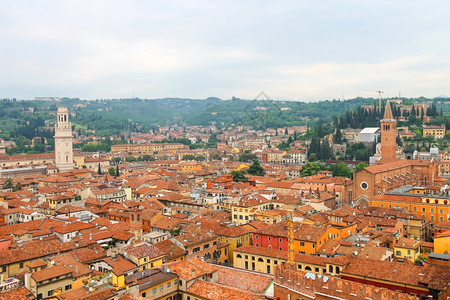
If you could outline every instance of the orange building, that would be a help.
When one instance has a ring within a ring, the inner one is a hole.
[[[370,198],[370,205],[380,207],[399,207],[422,216],[426,220],[434,222],[439,222],[446,221],[450,212],[449,199],[444,198],[441,196],[430,195],[414,194],[396,193],[392,192],[392,193],[377,195]]]

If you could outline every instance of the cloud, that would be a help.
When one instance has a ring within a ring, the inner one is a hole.
[[[1,3],[0,16],[0,37],[3,42],[0,48],[0,97],[32,98],[37,95],[66,95],[84,98],[108,98],[129,96],[134,92],[141,98],[153,98],[171,96],[202,98],[210,96],[254,98],[262,89],[274,99],[318,100],[322,99],[361,96],[364,89],[385,90],[386,94],[395,95],[400,91],[406,96],[449,94],[448,89],[450,60],[446,52],[450,45],[450,29],[446,24],[450,4],[446,1],[364,1],[243,1],[77,1],[18,1]]]

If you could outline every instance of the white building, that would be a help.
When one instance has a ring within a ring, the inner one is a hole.
[[[366,127],[368,128],[365,128],[358,134],[358,138],[359,142],[368,143],[372,142],[376,142],[377,138],[378,140],[380,136],[380,128],[378,127]]]

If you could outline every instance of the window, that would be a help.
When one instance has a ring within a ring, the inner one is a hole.
[[[279,238],[279,242],[282,243],[282,238]]]
[[[401,251],[396,251],[396,256],[401,256]]]
[[[431,208],[431,213],[434,213],[434,208]]]
[[[440,209],[440,213],[443,214],[443,209]]]
[[[163,291],[163,285],[161,285],[159,290],[162,291]]]
[[[171,282],[168,282],[167,284],[167,288],[170,288],[171,286]]]
[[[304,242],[300,242],[300,246],[304,247],[303,246],[306,244]]]
[[[417,211],[417,207],[413,207],[413,211]]]
[[[269,235],[268,240],[269,241],[271,241],[271,237]]]
[[[424,206],[422,209],[422,212],[425,212],[426,210]]]
[[[20,261],[19,268],[23,268],[24,264],[25,263],[21,262]]]
[[[53,290],[49,291],[48,292],[48,296],[52,296],[53,294]]]
[[[178,285],[178,280],[176,278],[174,281],[174,286]]]
[[[71,284],[65,286],[65,290],[68,290],[72,288]]]
[[[3,273],[6,272],[6,266],[2,266],[2,271]]]
[[[155,288],[153,288],[152,293],[155,294],[157,293],[157,289]]]
[[[255,239],[259,239],[259,235],[257,233],[255,236]]]

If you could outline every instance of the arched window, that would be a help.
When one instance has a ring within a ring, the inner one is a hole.
[[[262,258],[258,258],[258,262],[264,262]]]
[[[333,267],[331,264],[329,267],[329,273],[333,273]]]
[[[311,271],[312,269],[308,266],[306,266],[305,269],[305,271]]]
[[[243,257],[239,254],[237,254],[236,258],[241,258]]]

